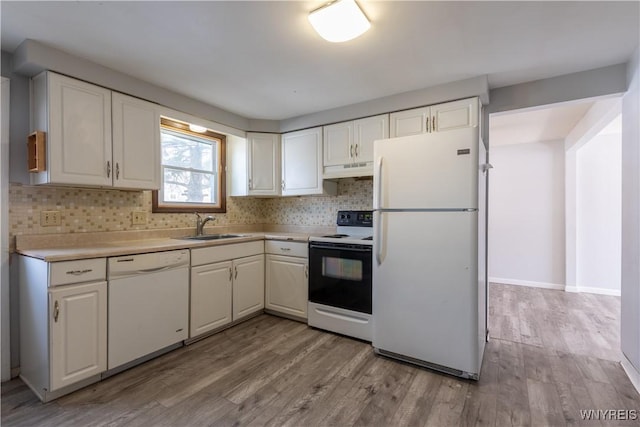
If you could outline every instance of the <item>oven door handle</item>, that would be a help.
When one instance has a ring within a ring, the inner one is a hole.
[[[336,250],[355,252],[361,252],[363,253],[368,252],[372,252],[372,249],[370,247],[364,248],[353,248],[338,246],[330,246],[319,244],[315,244],[311,243],[309,247],[311,249],[326,249],[331,250],[338,249]]]

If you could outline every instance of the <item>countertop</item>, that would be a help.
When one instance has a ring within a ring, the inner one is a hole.
[[[218,240],[193,240],[170,237],[148,238],[93,242],[89,238],[87,243],[80,244],[76,242],[62,243],[57,246],[49,244],[44,247],[22,247],[18,244],[16,252],[23,255],[39,259],[48,262],[54,262],[127,255],[185,249],[193,249],[205,247],[226,245],[261,240],[277,240],[303,242],[307,242],[311,235],[302,233],[274,232],[254,232],[250,233],[226,231],[226,233],[240,234],[243,236]]]

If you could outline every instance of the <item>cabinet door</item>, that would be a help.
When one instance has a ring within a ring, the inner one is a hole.
[[[354,139],[355,145],[354,150],[356,157],[356,162],[361,163],[373,162],[373,141],[380,139],[385,139],[389,137],[389,116],[386,114],[357,120],[354,123],[355,138]]]
[[[232,322],[232,276],[233,270],[231,261],[228,261],[191,268],[190,323],[190,337],[194,337]]]
[[[151,190],[160,188],[160,117],[156,105],[136,98],[113,92],[112,97],[113,107],[112,111],[113,133],[113,182],[115,187],[134,189],[147,189]]]
[[[430,123],[428,122],[430,118],[429,107],[425,107],[397,112],[390,114],[390,137],[397,137],[413,135],[430,132]]]
[[[324,167],[331,166],[350,164],[355,156],[354,135],[354,122],[349,122],[339,123],[323,127],[323,152],[324,150],[323,163]]]
[[[265,308],[275,311],[301,318],[307,318],[308,289],[308,259],[274,255],[266,255],[266,289]]]
[[[233,293],[233,319],[234,321],[264,308],[264,255],[256,255],[251,257],[237,259],[233,261],[234,266]]]
[[[111,186],[113,173],[111,135],[111,91],[97,86],[48,72],[48,96],[49,132],[47,144],[49,179],[50,183],[105,186]]]
[[[49,291],[50,339],[50,367],[50,392],[105,371],[107,367],[107,282],[94,283],[53,288]]]
[[[322,173],[322,128],[319,127],[285,134],[282,137],[282,195],[299,195],[322,194],[323,190]]]
[[[267,134],[251,133],[247,134],[248,142],[248,164],[249,172],[248,183],[250,195],[280,195],[280,150],[279,135],[273,134]]]
[[[462,128],[478,126],[478,98],[473,98],[456,101],[431,106],[432,126],[432,131],[439,132]]]

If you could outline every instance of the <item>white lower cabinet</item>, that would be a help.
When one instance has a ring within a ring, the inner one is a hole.
[[[264,255],[261,254],[250,257],[239,259],[233,261],[234,270],[233,289],[233,321],[262,310],[264,307]]]
[[[52,263],[20,255],[18,262],[20,289],[20,378],[45,402],[100,380],[100,374],[107,370],[107,297],[106,262],[105,258]]]
[[[232,298],[232,262],[228,261],[191,268],[191,304],[190,327],[190,337],[194,337],[228,324],[232,322],[232,308],[230,302]]]
[[[56,390],[105,371],[107,366],[107,282],[65,286],[52,289],[49,293],[49,308],[53,321],[49,324],[51,343],[51,378],[50,387],[51,391]]]
[[[308,286],[308,251],[306,243],[290,242],[267,241],[265,246],[266,256],[265,281],[266,288],[265,307],[268,311],[301,320],[307,320]]]
[[[226,325],[263,310],[264,306],[264,241],[249,242],[195,249],[191,250],[191,264],[190,339],[218,329]]]

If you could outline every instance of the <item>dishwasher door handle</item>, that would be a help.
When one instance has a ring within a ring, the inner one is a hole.
[[[145,269],[131,270],[112,272],[109,275],[110,278],[115,278],[128,277],[138,275],[148,274],[152,273],[161,272],[178,268],[184,268],[182,267],[188,268],[188,265],[167,265],[169,266],[164,266]]]

